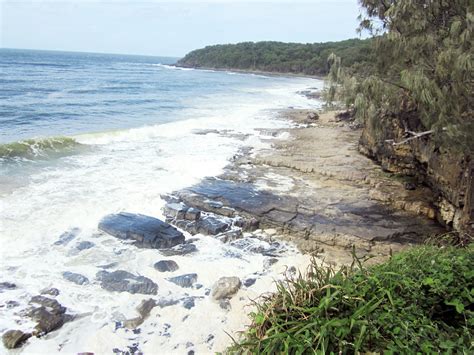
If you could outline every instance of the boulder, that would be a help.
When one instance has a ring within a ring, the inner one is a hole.
[[[185,242],[184,235],[171,225],[156,218],[139,214],[135,214],[122,212],[117,214],[111,214],[104,217],[100,222],[98,228],[102,231],[120,239],[133,241],[137,247],[148,248],[154,248],[158,249],[169,248]]]
[[[102,288],[108,291],[136,293],[143,294],[157,294],[158,285],[148,278],[141,276],[137,276],[123,270],[112,271],[114,272],[99,271],[96,276],[99,281]]]
[[[67,321],[72,318],[66,314],[66,308],[60,304],[57,300],[39,295],[33,297],[29,302],[40,306],[31,309],[27,312],[27,316],[37,322],[32,335],[39,337],[49,333],[59,328]]]
[[[84,285],[89,283],[89,279],[86,277],[80,274],[67,271],[62,273],[63,278],[78,285]]]
[[[241,280],[237,277],[221,277],[214,285],[212,288],[212,298],[216,300],[220,300],[224,298],[230,298],[239,290],[241,286]]]
[[[162,272],[172,272],[178,270],[179,268],[178,264],[175,261],[171,260],[161,260],[154,264],[154,268],[159,271]]]
[[[6,349],[13,349],[19,347],[28,339],[33,335],[29,333],[25,333],[20,330],[9,330],[2,335],[2,340],[4,345]]]
[[[198,275],[195,273],[189,273],[191,274],[186,274],[174,277],[168,278],[167,280],[179,286],[186,288],[190,288],[197,281]]]
[[[197,252],[197,247],[193,244],[181,244],[179,245],[169,249],[162,249],[161,248],[160,253],[165,256],[175,256],[179,255],[180,256],[192,253]]]

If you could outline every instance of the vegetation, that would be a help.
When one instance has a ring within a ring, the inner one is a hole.
[[[347,106],[354,106],[356,117],[368,124],[375,126],[386,118],[395,117],[401,121],[410,139],[414,139],[427,135],[433,135],[439,143],[465,150],[474,148],[474,130],[472,58],[473,47],[474,4],[469,0],[358,0],[366,14],[361,17],[360,30],[367,30],[375,37],[373,41],[373,63],[369,73],[357,72],[345,68],[344,61],[335,53],[328,58],[331,68],[329,76],[330,82],[328,93],[329,100],[338,99],[344,101]]]
[[[295,354],[311,353],[326,354],[347,354],[371,352],[394,354],[435,353],[474,353],[474,249],[471,243],[465,248],[426,246],[419,247],[397,254],[385,263],[367,268],[356,258],[354,265],[337,270],[320,266],[313,262],[306,276],[299,275],[278,284],[278,293],[263,297],[263,302],[257,305],[257,311],[251,314],[252,324],[244,335],[243,341],[234,345],[228,352],[234,353]]]
[[[370,49],[370,40],[349,39],[344,41],[323,43],[307,44],[272,42],[247,42],[235,44],[217,45],[209,46],[191,52],[178,61],[177,65],[188,67],[249,70],[285,73],[297,73],[309,75],[326,75],[329,70],[327,59],[332,52],[340,57],[344,66],[354,71],[367,67],[372,60]]]

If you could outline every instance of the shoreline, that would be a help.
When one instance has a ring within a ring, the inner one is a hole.
[[[287,109],[276,114],[292,122],[292,127],[265,131],[272,143],[272,148],[255,151],[244,151],[230,162],[221,176],[206,178],[197,185],[163,196],[168,203],[177,203],[204,211],[218,220],[224,218],[245,219],[242,231],[253,230],[247,224],[255,223],[258,230],[276,230],[280,238],[295,243],[303,253],[317,253],[336,265],[351,263],[352,245],[361,255],[374,254],[373,262],[382,261],[392,252],[420,243],[425,235],[438,233],[443,230],[434,220],[435,214],[428,188],[420,187],[413,191],[406,190],[404,181],[398,181],[382,171],[381,167],[359,152],[357,146],[360,129],[351,127],[350,123],[336,120],[335,112],[321,113],[317,119],[309,118],[315,110]],[[176,225],[193,233],[194,226],[187,221],[173,221]]]
[[[247,69],[229,68],[223,68],[201,67],[185,66],[179,65],[175,64],[169,65],[178,68],[190,69],[201,70],[214,71],[223,72],[230,72],[244,74],[251,74],[268,76],[279,77],[296,77],[316,79],[320,80],[324,80],[326,76],[311,75],[299,73],[287,73],[266,71],[254,70]]]

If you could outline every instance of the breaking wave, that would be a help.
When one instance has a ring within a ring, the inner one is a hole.
[[[0,159],[10,159],[21,158],[33,160],[34,159],[46,159],[71,154],[83,145],[74,139],[69,137],[50,137],[52,138],[36,139],[28,139],[6,144],[0,144]]]

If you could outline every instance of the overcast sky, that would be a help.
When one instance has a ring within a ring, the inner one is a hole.
[[[291,42],[322,42],[358,37],[355,31],[359,10],[357,0],[308,0],[298,1],[282,0],[249,2],[224,0],[207,1],[187,0],[174,2],[155,0],[111,0],[105,1],[91,0],[0,0],[0,48],[21,48],[152,55],[173,56],[179,57],[191,50],[210,44],[250,41],[273,40]]]

